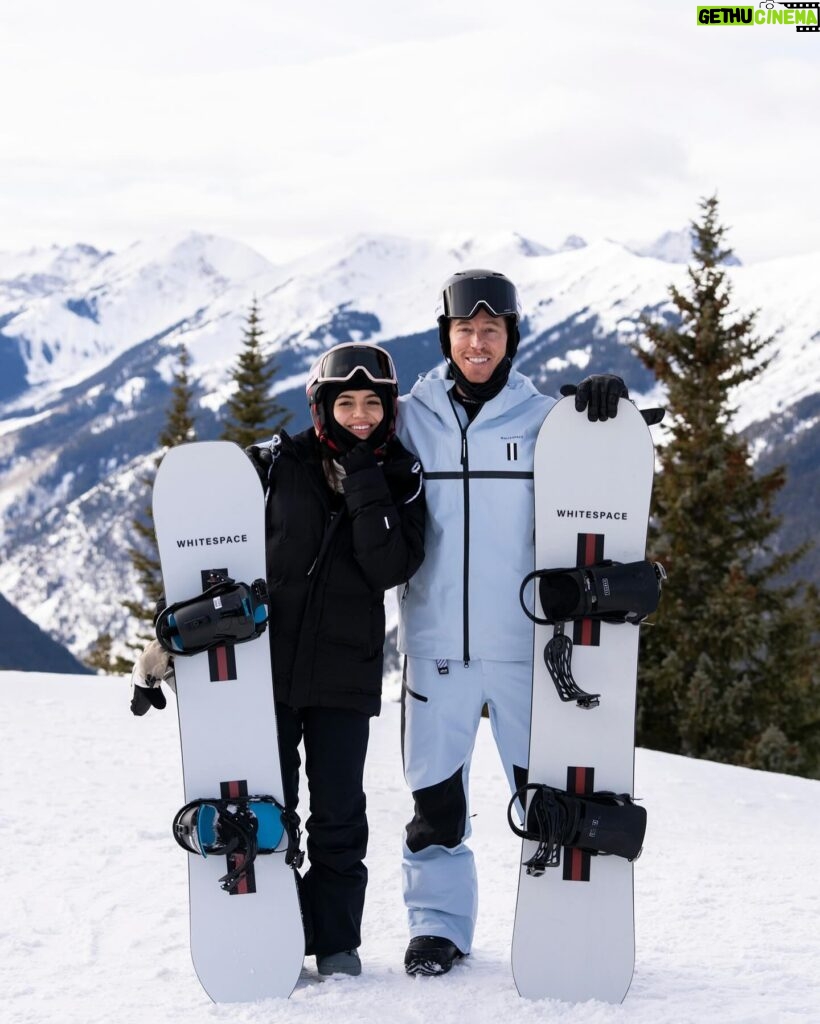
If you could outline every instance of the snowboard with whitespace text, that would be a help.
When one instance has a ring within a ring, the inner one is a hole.
[[[186,443],[168,450],[159,467],[154,487],[153,512],[167,605],[199,596],[214,580],[229,578],[248,583],[266,576],[264,498],[256,471],[242,449],[228,441]],[[268,633],[247,642],[217,647],[191,656],[174,657],[185,801],[267,795],[283,804],[283,797]],[[203,856],[188,853],[191,951],[195,970],[205,990],[215,1002],[251,1001],[269,997],[288,997],[297,983],[304,956],[304,938],[294,872],[285,862],[284,844],[273,853],[257,856],[246,876],[231,892],[221,889],[219,879],[237,865],[231,854]]]
[[[621,400],[616,418],[594,424],[575,410],[573,398],[564,398],[550,410],[539,433],[535,453],[535,569],[589,566],[607,559],[628,564],[644,559],[655,452],[646,422],[632,403]],[[617,855],[592,855],[578,848],[561,848],[557,863],[536,875],[525,867],[538,845],[524,838],[512,946],[513,977],[520,995],[530,998],[557,998],[571,1002],[592,999],[615,1003],[624,999],[634,971],[633,863]],[[553,635],[553,626],[535,624],[532,711],[528,781],[576,794],[606,791],[633,796],[636,691],[639,627],[630,623],[615,624],[583,619],[567,623],[567,635],[572,639],[571,670],[578,688],[599,695],[598,706],[585,707],[561,699],[545,664],[545,647]],[[543,616],[536,587],[534,611]]]

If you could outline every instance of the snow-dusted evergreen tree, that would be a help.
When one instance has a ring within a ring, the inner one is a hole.
[[[725,228],[719,224],[716,196],[701,201],[702,218],[692,225],[696,244],[686,293],[670,288],[679,323],[646,322],[638,356],[668,391],[669,439],[659,452],[661,470],[655,485],[649,551],[666,566],[669,577],[654,627],[644,629],[639,686],[638,740],[642,746],[765,769],[813,775],[820,773],[820,724],[817,643],[817,596],[812,588],[782,583],[782,572],[796,563],[803,551],[777,551],[774,538],[778,522],[772,504],[786,477],[782,468],[756,475],[746,441],[732,429],[732,397],[738,386],[762,373],[771,341],[754,335],[757,312],[743,317],[733,310],[725,262],[731,251],[724,245]]]
[[[226,405],[225,426],[222,435],[222,439],[234,441],[244,448],[256,442],[268,438],[285,427],[292,415],[270,395],[271,385],[277,370],[276,363],[265,354],[262,341],[263,333],[257,300],[254,296],[243,330],[243,343],[231,376],[232,390]]]

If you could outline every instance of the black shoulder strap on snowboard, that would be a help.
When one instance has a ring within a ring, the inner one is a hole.
[[[542,875],[547,868],[559,866],[561,847],[577,848],[594,855],[616,855],[632,861],[640,855],[646,830],[646,810],[634,803],[630,795],[603,791],[579,796],[541,784],[526,784],[514,794],[508,806],[507,817],[512,831],[521,838],[536,842],[538,846],[534,854],[525,864],[529,875]],[[523,829],[515,823],[513,815],[516,802],[526,808],[528,791],[532,793]]]
[[[266,581],[260,578],[249,584],[227,578],[217,582],[195,597],[172,604],[158,613],[155,626],[158,641],[163,648],[173,655],[191,656],[227,644],[236,645],[256,638],[266,631],[268,618],[267,603],[268,599]]]
[[[650,426],[660,423],[664,419],[666,408],[654,407],[652,408],[639,410],[645,422]]]

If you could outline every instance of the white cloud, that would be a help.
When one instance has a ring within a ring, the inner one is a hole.
[[[0,218],[4,226],[3,248],[81,239],[112,247],[171,228],[211,230],[246,240],[278,259],[350,231],[388,231],[416,235],[512,229],[555,246],[570,231],[589,237],[651,237],[696,215],[698,197],[718,188],[740,257],[759,258],[819,249],[818,217],[808,217],[796,198],[812,195],[819,146],[814,99],[820,84],[820,35],[807,37],[783,25],[738,30],[699,28],[689,0],[650,5],[633,0],[596,0],[558,7],[535,0],[513,0],[502,7],[479,0],[395,5],[356,0],[340,5],[310,0],[302,5],[266,0],[191,3],[15,2],[0,11],[0,92],[6,99],[0,133]]]

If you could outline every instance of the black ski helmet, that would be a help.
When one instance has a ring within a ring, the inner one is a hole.
[[[450,358],[449,324],[452,319],[471,319],[482,305],[492,316],[504,316],[508,330],[507,356],[510,360],[515,356],[520,340],[521,305],[515,286],[503,273],[483,269],[473,269],[455,273],[445,281],[437,304],[436,313],[442,351],[446,358]]]
[[[329,349],[318,358],[310,369],[306,384],[306,392],[313,425],[319,441],[336,453],[348,450],[357,440],[351,435],[350,443],[338,433],[349,434],[336,423],[332,415],[333,402],[344,389],[372,389],[381,399],[385,414],[382,422],[369,439],[377,452],[381,452],[387,441],[394,435],[398,397],[398,382],[394,364],[390,354],[379,346],[363,343],[342,343]]]

